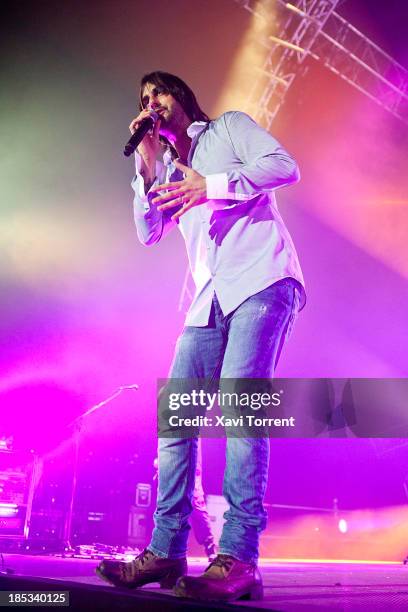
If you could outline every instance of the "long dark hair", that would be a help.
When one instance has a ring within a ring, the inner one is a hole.
[[[210,121],[209,117],[201,109],[193,92],[183,80],[176,76],[166,72],[160,71],[154,71],[143,76],[141,80],[139,101],[141,110],[143,109],[142,94],[145,85],[149,83],[157,87],[161,87],[167,92],[171,94],[180,104],[186,114],[192,122],[197,121]]]

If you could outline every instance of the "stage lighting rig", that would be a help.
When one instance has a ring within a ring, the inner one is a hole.
[[[340,2],[339,0],[295,0],[291,2],[275,0],[274,21],[277,13],[279,26],[275,36],[268,36],[268,50],[263,65],[258,67],[257,75],[247,101],[248,111],[256,120],[269,130],[275,117],[285,100],[287,93],[295,78],[305,71],[304,61],[310,57],[322,63],[327,68],[403,122],[408,124],[408,71],[377,45],[335,11]],[[257,2],[250,0],[234,0],[257,18],[266,19],[267,8],[261,0]]]

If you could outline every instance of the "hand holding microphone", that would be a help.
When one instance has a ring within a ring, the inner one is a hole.
[[[140,170],[145,182],[146,191],[155,178],[156,162],[159,152],[162,146],[159,139],[159,132],[161,120],[156,111],[145,109],[134,119],[133,119],[129,126],[132,136],[125,147],[124,154],[127,156],[134,152],[136,147],[142,159],[142,164]]]
[[[128,157],[138,148],[138,151],[143,158],[149,159],[153,153],[156,158],[160,148],[159,136],[160,122],[159,115],[153,110],[145,109],[130,123],[129,128],[132,134],[123,151],[124,155]]]

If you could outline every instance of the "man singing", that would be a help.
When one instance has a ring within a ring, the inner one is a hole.
[[[294,320],[305,300],[303,277],[294,245],[276,206],[274,190],[298,181],[299,173],[295,161],[272,136],[242,112],[230,111],[211,121],[201,109],[192,90],[179,77],[159,71],[143,76],[140,91],[140,113],[130,124],[131,133],[154,111],[159,115],[152,132],[145,136],[136,153],[136,176],[133,182],[135,222],[139,239],[145,245],[154,245],[177,224],[184,238],[196,291],[177,345],[170,373],[173,379],[204,378],[272,378],[284,341],[289,335]],[[178,596],[221,601],[262,597],[262,581],[257,566],[260,534],[266,525],[266,513],[263,504],[268,472],[269,440],[265,438],[228,438],[223,493],[229,505],[217,556],[200,577],[187,576],[186,553],[197,453],[197,439],[159,438],[159,481],[155,524],[150,545],[131,563],[104,561],[97,570],[100,576],[116,585],[136,587],[153,582],[174,590]]]

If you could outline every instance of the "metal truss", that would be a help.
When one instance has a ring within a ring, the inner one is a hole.
[[[399,119],[408,124],[408,71],[357,29],[336,13],[332,13],[313,49],[325,66]]]
[[[258,77],[255,81],[248,99],[248,110],[266,129],[270,128],[273,120],[283,103],[290,87],[296,77],[307,69],[303,62],[310,56],[323,63],[326,67],[404,122],[408,124],[408,71],[347,21],[334,11],[340,0],[295,0],[291,3],[281,0],[275,0],[274,5],[276,16],[276,35],[270,35],[260,43],[266,45],[267,53],[263,66],[258,69]],[[270,2],[269,7],[258,0],[234,0],[241,6],[265,22],[271,21]]]

